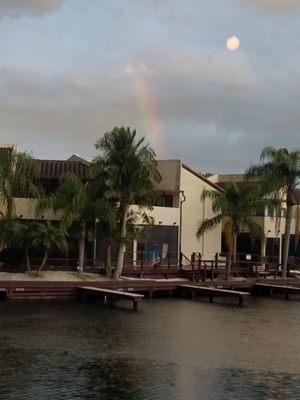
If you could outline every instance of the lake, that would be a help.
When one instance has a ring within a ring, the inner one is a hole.
[[[137,314],[128,309],[110,308],[98,302],[62,301],[9,301],[0,303],[0,360],[1,364],[0,383],[0,399],[58,400],[95,399],[127,399],[131,400],[148,399],[208,400],[239,399],[243,400],[300,399],[300,302],[275,299],[257,299],[253,298],[248,307],[241,308],[180,299],[157,299],[143,301]]]

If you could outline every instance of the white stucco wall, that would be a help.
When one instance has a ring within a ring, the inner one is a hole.
[[[180,222],[180,212],[178,207],[153,207],[153,211],[147,211],[148,215],[154,218],[154,224],[156,225],[173,226],[179,226]],[[132,206],[131,209],[136,210],[137,210],[137,206]],[[137,222],[137,224],[141,224],[143,223],[141,219]]]
[[[39,218],[37,218],[36,213],[36,206],[37,202],[35,199],[23,198],[14,198],[13,209],[13,216],[17,218],[19,218],[31,220],[37,219],[54,220],[58,220],[62,217],[62,212],[59,212],[55,213],[51,210],[45,210]]]
[[[207,199],[205,201],[201,201],[200,199],[203,189],[214,190],[213,187],[183,167],[181,169],[180,189],[183,190],[187,200],[182,204],[182,252],[189,258],[193,252],[201,252],[203,259],[212,259],[216,253],[221,251],[221,224],[211,231],[206,232],[199,240],[196,236],[196,231],[199,224],[203,219],[212,217],[214,215],[211,208],[211,200]]]

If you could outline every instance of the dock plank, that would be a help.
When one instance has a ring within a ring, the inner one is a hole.
[[[258,289],[258,291],[263,290],[268,290],[271,296],[274,293],[280,293],[284,294],[286,299],[289,299],[289,295],[296,294],[300,295],[300,287],[291,286],[287,285],[280,285],[261,283],[255,283],[254,285],[254,289]]]
[[[250,293],[246,292],[231,290],[212,287],[193,285],[179,285],[179,289],[186,291],[192,292],[193,296],[197,293],[207,295],[209,296],[209,301],[212,302],[214,297],[230,297],[237,298],[238,300],[238,305],[241,306],[243,305],[245,299],[250,296]]]
[[[133,302],[133,308],[136,312],[137,308],[138,302],[144,299],[144,295],[139,294],[130,292],[126,292],[119,290],[105,289],[86,286],[82,286],[77,289],[82,293],[86,295],[91,295],[102,296],[108,298],[109,300],[110,305],[113,305],[113,301],[122,299],[124,300],[128,300]]]

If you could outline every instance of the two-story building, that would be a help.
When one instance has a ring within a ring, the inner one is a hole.
[[[241,227],[241,231],[239,235],[237,245],[239,253],[251,253],[278,257],[279,261],[281,258],[284,241],[285,223],[286,205],[283,198],[282,201],[280,213],[274,212],[274,215],[270,215],[267,209],[257,210],[256,215],[252,218],[263,228],[266,239],[262,244],[258,239],[254,241],[246,227]],[[290,249],[289,253],[291,256],[300,257],[300,239],[298,242],[298,238],[300,234],[300,189],[295,189],[295,205],[293,208],[293,216],[291,230]],[[248,184],[244,179],[244,175],[240,174],[220,174],[210,176],[207,178],[222,188],[224,188],[225,182],[235,182],[238,187],[242,189]],[[222,251],[226,250],[225,242],[223,238],[222,243]]]
[[[192,252],[200,252],[204,258],[211,259],[216,253],[221,251],[221,225],[206,233],[199,239],[196,236],[197,227],[202,220],[213,216],[211,199],[201,200],[202,189],[222,190],[219,186],[195,171],[180,160],[158,160],[158,168],[162,178],[157,188],[158,196],[157,203],[149,214],[153,217],[154,223],[150,225],[144,224],[139,224],[143,239],[134,242],[126,251],[132,254],[133,263],[138,259],[141,253],[147,254],[150,247],[156,242],[162,262],[178,260],[180,251],[190,259]],[[51,194],[58,186],[60,176],[69,170],[85,181],[89,178],[89,162],[75,155],[66,160],[38,160],[40,167],[40,182],[46,192]],[[36,219],[36,199],[17,197],[14,200],[14,216],[26,220]],[[93,257],[92,253],[96,254],[97,263],[103,263],[104,255],[101,249],[101,243],[96,242],[87,246],[89,253],[88,257]],[[51,210],[46,210],[39,218],[46,220],[58,221],[61,217],[61,212],[55,213]],[[92,246],[97,246],[97,253],[93,252]]]

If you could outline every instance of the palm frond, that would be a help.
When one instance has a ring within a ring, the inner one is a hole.
[[[205,219],[200,223],[196,233],[197,238],[200,238],[205,232],[213,229],[221,223],[223,215],[221,214],[218,215],[208,219]]]

